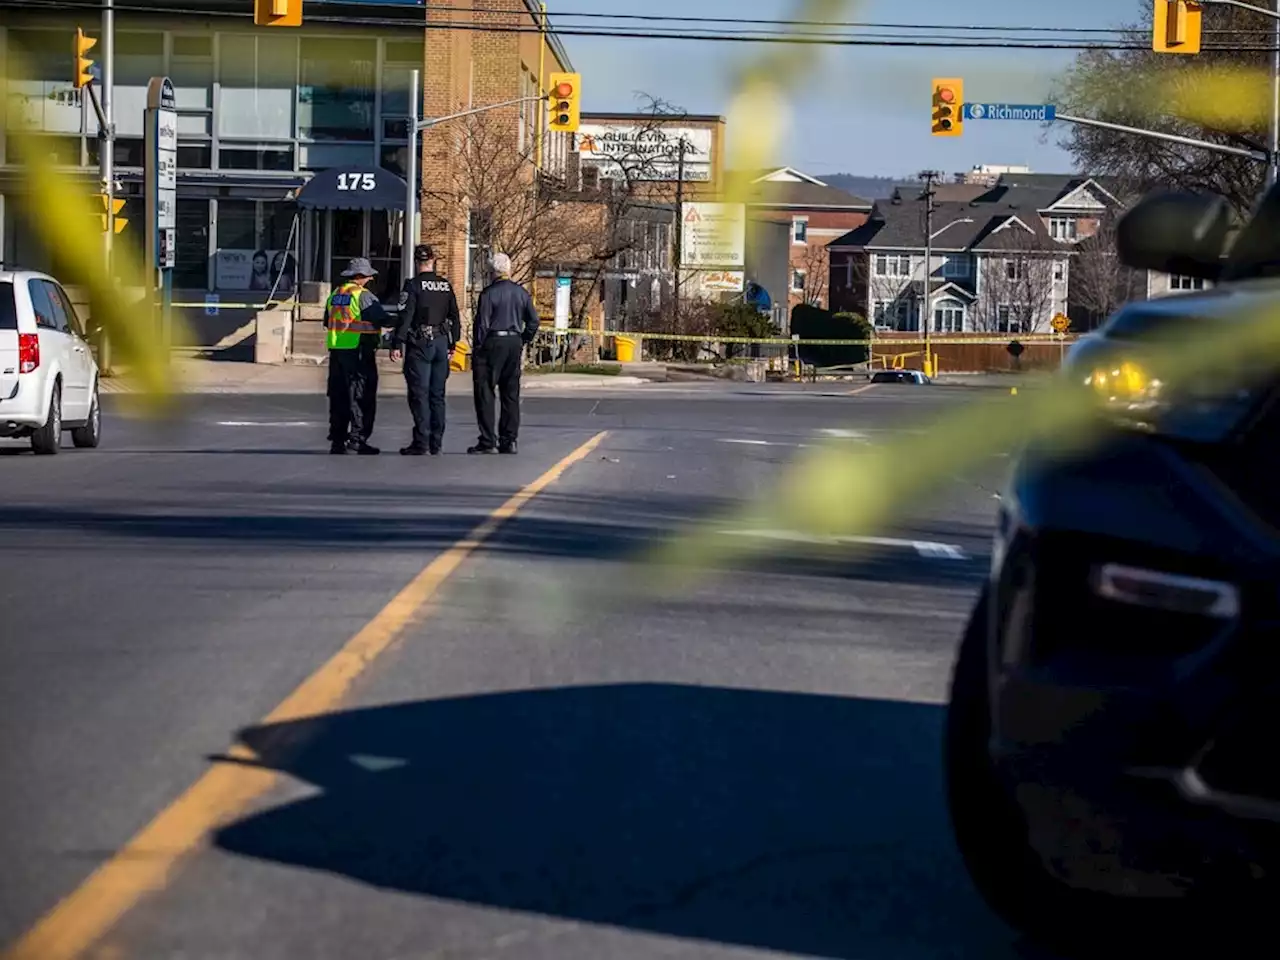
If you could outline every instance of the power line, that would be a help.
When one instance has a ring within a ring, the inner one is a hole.
[[[554,35],[618,39],[691,41],[799,46],[947,49],[976,49],[1090,51],[1143,51],[1151,49],[1149,43],[1054,41],[1012,37],[973,39],[944,35],[925,38],[884,34],[841,35],[817,34],[721,32],[653,29],[642,30],[560,27],[551,31]],[[348,26],[390,29],[418,27],[428,30],[453,30],[471,32],[538,35],[542,30],[536,25],[459,22],[425,22],[384,17],[360,17],[314,14],[308,17],[308,22]],[[116,5],[116,11],[155,15],[190,15],[192,11],[186,8],[146,6],[125,3]],[[97,10],[96,2],[69,3],[64,0],[26,0],[20,7]],[[1276,46],[1269,44],[1246,45],[1231,43],[1222,47],[1206,46],[1205,52],[1275,52]],[[201,17],[247,20],[250,14],[230,11],[201,11]],[[934,30],[961,29],[935,25]]]

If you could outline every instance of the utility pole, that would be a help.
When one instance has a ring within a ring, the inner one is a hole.
[[[1272,68],[1271,117],[1270,142],[1267,187],[1273,187],[1280,178],[1280,0],[1276,0],[1276,16],[1273,23],[1274,46]]]
[[[103,236],[103,255],[108,278],[115,278],[112,250],[115,231],[114,202],[115,191],[114,172],[114,148],[115,132],[113,107],[114,97],[114,0],[103,0],[101,75],[99,94],[100,119],[98,140],[100,176],[103,195],[106,199],[106,221]],[[109,338],[104,329],[99,344],[99,363],[103,370],[110,372],[112,368]],[[85,90],[91,95],[91,87]]]
[[[925,349],[924,372],[927,377],[933,377],[933,363],[931,350],[932,280],[932,247],[934,200],[935,196],[934,183],[941,175],[937,170],[922,171],[919,175],[925,186],[923,197],[926,203],[925,222],[925,256],[923,286],[923,302],[921,322],[922,333]]]
[[[674,251],[675,282],[674,287],[675,295],[674,316],[676,333],[680,333],[683,241],[683,212],[685,169],[686,142],[682,135],[679,144],[676,197],[676,228]]]

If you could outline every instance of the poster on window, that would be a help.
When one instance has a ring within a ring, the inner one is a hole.
[[[223,291],[254,291],[266,296],[274,287],[277,300],[292,297],[296,287],[296,262],[292,254],[284,250],[250,249],[219,249],[216,258],[216,289]]]

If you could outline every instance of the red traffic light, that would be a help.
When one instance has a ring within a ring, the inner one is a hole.
[[[939,88],[938,95],[940,100],[945,103],[952,103],[955,99],[954,91],[948,87]]]
[[[556,96],[560,98],[567,98],[573,93],[573,86],[566,81],[558,84],[555,89]]]

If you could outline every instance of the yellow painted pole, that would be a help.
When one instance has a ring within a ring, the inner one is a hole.
[[[537,84],[539,97],[543,96],[544,89],[546,45],[547,7],[545,3],[540,3],[540,33],[539,69]],[[536,168],[541,171],[543,164],[546,117],[546,109],[540,102],[538,112],[538,117],[536,147]]]

